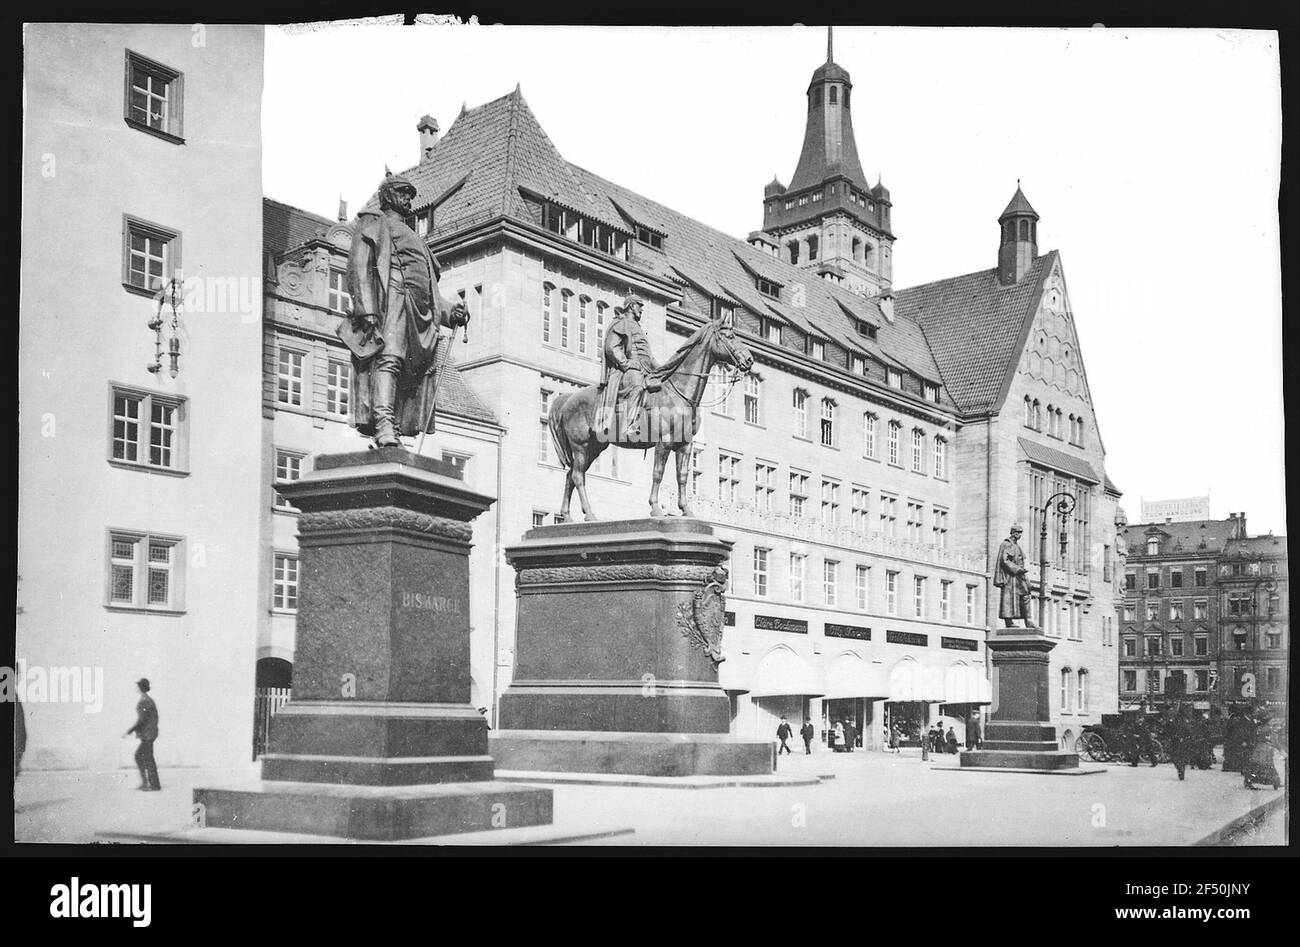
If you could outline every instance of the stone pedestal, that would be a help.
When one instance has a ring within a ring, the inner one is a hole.
[[[693,614],[693,597],[717,566],[729,559],[729,548],[704,521],[675,517],[588,523],[571,523],[535,528],[505,554],[515,569],[518,612],[513,682],[499,701],[500,730],[491,736],[492,755],[501,769],[608,773],[660,776],[765,774],[774,771],[773,743],[729,736],[729,702],[710,657],[683,629],[678,613]]]
[[[470,703],[469,555],[473,521],[493,500],[468,490],[453,467],[394,447],[351,454],[319,456],[310,475],[279,488],[299,509],[300,578],[292,700],[272,718],[267,752],[262,756],[262,782],[253,788],[195,789],[194,802],[204,804],[205,825],[388,840],[551,823],[551,791],[494,782],[485,720]]]
[[[959,761],[962,768],[998,768],[1049,772],[1078,768],[1078,754],[1060,750],[1050,713],[1049,655],[1057,643],[1032,630],[1014,628],[997,630],[986,643],[992,665],[997,671],[998,690],[996,707],[986,727],[984,742],[979,750],[961,752]]]

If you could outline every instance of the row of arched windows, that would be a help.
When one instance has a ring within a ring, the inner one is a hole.
[[[830,105],[840,104],[839,87],[831,84],[827,89],[827,100]],[[823,101],[823,86],[817,86],[812,90],[811,103],[814,107],[821,106]],[[850,88],[846,86],[843,90],[842,103],[843,107],[848,108],[850,104]]]
[[[1084,420],[1081,416],[1070,413],[1067,418],[1062,409],[1049,404],[1046,408],[1046,428],[1044,428],[1043,408],[1039,400],[1026,395],[1023,404],[1023,425],[1037,431],[1045,431],[1049,436],[1064,439],[1068,436],[1069,443],[1078,446],[1084,446]]]
[[[543,285],[541,334],[543,343],[584,356],[591,354],[598,360],[602,358],[605,329],[608,323],[608,304],[585,295],[578,295],[567,289],[560,289],[548,282]]]
[[[1089,710],[1089,671],[1085,668],[1080,668],[1076,673],[1068,666],[1060,670],[1060,712],[1074,712],[1083,713]]]
[[[1036,243],[1036,222],[1028,218],[1017,221],[1013,220],[1006,220],[1003,225],[1003,243],[1010,243],[1018,240]]]

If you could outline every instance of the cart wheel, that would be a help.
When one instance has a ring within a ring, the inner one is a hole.
[[[1151,748],[1158,763],[1167,763],[1171,761],[1171,757],[1163,744],[1159,739],[1153,737],[1151,740]]]
[[[1105,754],[1105,748],[1104,743],[1098,735],[1086,732],[1079,735],[1075,743],[1075,751],[1081,758],[1093,761],[1102,761]]]

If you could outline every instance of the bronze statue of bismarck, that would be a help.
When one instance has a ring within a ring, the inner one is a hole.
[[[439,346],[450,346],[453,329],[470,321],[464,303],[450,303],[438,290],[439,268],[422,239],[406,224],[417,189],[405,178],[389,174],[378,189],[380,211],[364,210],[357,216],[347,274],[353,308],[349,324],[340,324],[339,335],[351,349],[353,363],[351,424],[363,435],[373,437],[376,447],[401,446],[400,435],[413,436],[432,429]]]
[[[1030,590],[1024,556],[1018,542],[1023,530],[1018,526],[1011,526],[1009,538],[1002,541],[997,553],[993,582],[1000,590],[999,615],[1007,628],[1012,628],[1014,620],[1023,620],[1025,629],[1037,629],[1030,616]]]

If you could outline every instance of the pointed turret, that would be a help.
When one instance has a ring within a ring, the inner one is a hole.
[[[1004,285],[1016,283],[1030,270],[1037,255],[1036,226],[1039,216],[1022,191],[1018,179],[1016,192],[998,219],[1000,227],[1000,241],[998,259],[998,273],[1000,282]]]

